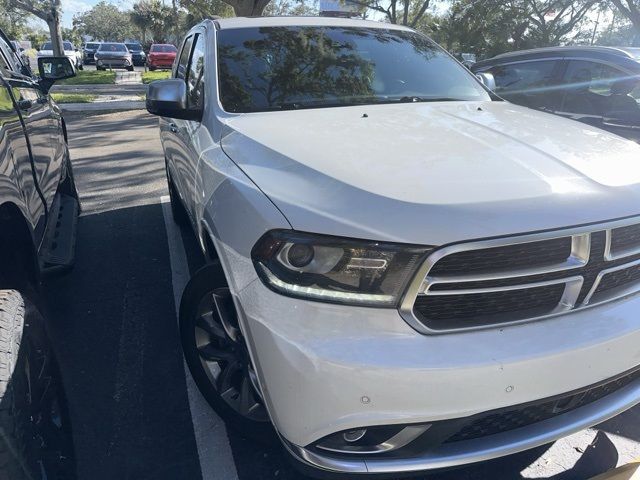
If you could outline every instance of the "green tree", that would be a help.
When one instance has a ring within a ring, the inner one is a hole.
[[[342,0],[347,4],[355,5],[362,8],[365,12],[369,10],[383,14],[390,23],[406,25],[415,28],[423,19],[432,3],[432,0]]]
[[[222,0],[180,0],[180,6],[187,11],[187,21],[188,26],[198,23],[206,18],[219,17],[229,17],[234,15],[233,9],[229,4]]]
[[[20,39],[28,33],[27,22],[30,15],[25,15],[24,12],[16,10],[10,6],[7,0],[0,0],[0,27],[7,36],[12,39]]]
[[[62,41],[61,22],[61,0],[7,0],[10,7],[22,10],[43,20],[47,23],[53,48],[54,55],[59,56],[64,56],[64,50]]]
[[[160,0],[142,0],[133,5],[133,8],[129,15],[131,21],[140,31],[142,35],[144,44],[150,39],[157,43],[166,43],[173,28],[174,23],[180,19],[174,19],[172,7],[166,5]]]
[[[73,16],[73,27],[82,35],[89,36],[96,40],[106,41],[109,40],[122,40],[132,35],[134,28],[129,14],[120,10],[114,5],[103,0],[87,11]]]
[[[621,14],[631,22],[634,32],[636,44],[640,45],[640,0],[610,0]]]
[[[272,0],[265,9],[264,14],[268,16],[305,16],[318,15],[318,1],[292,0]]]

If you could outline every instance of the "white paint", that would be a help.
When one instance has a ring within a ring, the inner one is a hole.
[[[237,473],[224,423],[215,413],[207,403],[198,390],[186,364],[183,359],[187,387],[187,391],[197,447],[202,476],[203,480],[237,480]],[[186,256],[180,233],[174,222],[168,196],[161,197],[163,214],[166,228],[172,275],[172,281],[177,319],[181,295],[190,277]]]

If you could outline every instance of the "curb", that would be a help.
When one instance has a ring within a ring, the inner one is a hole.
[[[112,101],[108,102],[82,103],[77,103],[57,104],[63,112],[98,112],[120,110],[144,110],[146,107],[144,101]]]

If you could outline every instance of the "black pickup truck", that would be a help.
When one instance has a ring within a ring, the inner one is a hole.
[[[80,207],[69,156],[65,123],[58,106],[49,98],[48,91],[56,80],[76,75],[69,59],[52,57],[38,59],[39,77],[34,77],[6,36],[0,31],[0,479],[17,479],[72,478],[74,468],[70,424],[64,401],[64,393],[52,346],[48,340],[46,314],[42,299],[43,277],[69,269],[73,262],[76,224]]]

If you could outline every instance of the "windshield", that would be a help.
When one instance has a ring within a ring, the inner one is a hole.
[[[177,52],[177,50],[175,46],[171,45],[152,45],[150,51],[158,53],[173,53]]]
[[[142,50],[142,46],[140,44],[132,43],[127,43],[126,46],[130,51],[134,51],[137,52]]]
[[[98,43],[87,43],[85,47],[85,48],[90,49],[96,49],[98,48],[100,44]]]
[[[68,51],[73,49],[73,47],[71,43],[67,41],[63,41],[63,48]],[[52,44],[51,42],[47,42],[42,46],[42,50],[51,50],[53,49]]]
[[[102,52],[128,52],[127,48],[124,44],[114,43],[105,43],[100,45],[99,51]]]
[[[270,110],[397,102],[461,100],[490,100],[489,96],[476,79],[432,41],[414,32],[376,28],[312,27],[265,27],[222,30],[218,34],[218,49],[221,101],[225,110],[232,112],[250,112]]]

